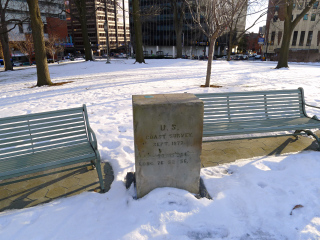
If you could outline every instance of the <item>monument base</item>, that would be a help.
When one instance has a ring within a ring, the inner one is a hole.
[[[202,145],[203,119],[203,102],[192,94],[186,93],[182,94],[135,95],[132,97],[133,107],[134,141],[135,151],[135,173],[138,198],[142,197],[152,190],[159,187],[173,187],[183,189],[195,194],[199,193],[200,170],[201,164],[200,156]]]
[[[210,200],[212,200],[212,198],[208,192],[204,183],[203,179],[200,176],[199,194],[196,194],[195,196],[197,199],[206,198]],[[125,183],[126,189],[128,189],[130,188],[133,183],[134,185],[135,192],[136,192],[136,188],[135,173],[133,172],[128,172],[125,178]],[[136,198],[136,194],[135,195],[135,200]]]

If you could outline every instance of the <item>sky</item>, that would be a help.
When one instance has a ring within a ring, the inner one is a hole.
[[[253,1],[252,5],[249,4],[248,13],[247,11],[248,16],[246,18],[246,28],[248,28],[250,26],[260,17],[261,13],[266,12],[266,9],[268,5],[268,1],[266,0],[262,0],[257,2],[255,1]],[[259,27],[264,27],[262,26],[266,25],[266,14],[264,14],[264,16],[260,18],[260,19],[255,26],[248,30],[250,32],[258,33],[259,31]],[[250,14],[252,13],[257,13],[255,14]]]

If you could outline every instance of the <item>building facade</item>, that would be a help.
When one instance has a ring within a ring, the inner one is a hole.
[[[300,21],[294,29],[290,40],[289,57],[289,61],[320,61],[320,12],[319,1],[316,1],[309,11]],[[269,0],[269,7],[270,10],[267,18],[266,41],[264,48],[265,55],[272,60],[277,60],[281,48],[284,25],[284,8],[285,6],[283,1],[275,5],[272,0]],[[294,19],[304,8],[309,1],[298,1],[294,6],[292,19]]]
[[[176,57],[176,36],[174,24],[174,18],[173,11],[170,0],[140,0],[139,3],[142,14],[141,18],[144,56],[156,55],[157,52],[162,52],[165,56]],[[203,55],[203,50],[207,51],[208,42],[207,37],[202,34],[199,29],[196,29],[187,6],[185,6],[185,14],[182,32],[182,55]],[[130,25],[132,40],[132,46],[131,51],[134,51],[133,44],[134,46],[134,29],[132,16],[130,16]],[[130,10],[132,13],[132,0],[130,0]],[[180,2],[182,5],[182,0]]]
[[[154,55],[158,52],[162,52],[166,56],[176,57],[176,35],[174,25],[174,15],[170,0],[139,0],[141,12],[145,14],[141,17],[142,21],[143,47],[145,55]],[[189,8],[186,5],[184,11],[185,13],[182,32],[182,55],[189,56],[195,56],[208,55],[209,49],[209,43],[208,39],[201,31],[193,21]],[[215,54],[225,51],[226,45],[219,41],[217,41],[215,52]],[[242,17],[237,25],[240,32],[245,29],[245,17]],[[134,44],[133,22],[131,17],[131,26],[132,44]],[[156,13],[148,12],[147,9],[153,9],[157,10]],[[132,12],[132,5],[130,0],[130,9]],[[183,0],[177,3],[182,5]]]
[[[128,13],[128,0],[122,0],[114,1],[108,0],[87,0],[87,23],[88,35],[91,43],[91,47],[95,55],[101,55],[107,52],[120,52],[127,53],[130,42],[129,11]],[[66,1],[68,32],[68,34],[74,45],[74,50],[77,51],[83,52],[84,47],[80,22],[77,19],[77,9],[72,3],[72,1]]]
[[[62,0],[43,1],[39,0],[39,7],[42,21],[44,25],[44,37],[47,38],[51,35],[55,35],[63,41],[63,43],[67,36],[67,30],[66,15],[64,11],[64,1]],[[9,1],[6,13],[6,19],[14,19],[19,20],[8,24],[7,29],[12,29],[8,34],[10,43],[26,41],[32,34],[32,32],[29,14],[28,6],[26,1],[16,0],[12,0],[14,1]],[[18,48],[12,47],[11,52],[12,57],[17,61],[24,61],[27,59],[25,55],[20,52]]]

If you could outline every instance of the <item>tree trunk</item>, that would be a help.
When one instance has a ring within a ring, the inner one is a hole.
[[[278,63],[276,67],[277,69],[282,68],[288,68],[288,59],[290,42],[293,29],[290,28],[290,22],[287,21],[287,19],[285,19],[284,26],[284,32],[279,55]]]
[[[230,61],[230,59],[232,51],[233,34],[232,31],[230,31],[229,36],[228,52],[227,55],[227,61]]]
[[[86,4],[86,0],[75,0],[74,2],[77,8],[79,15],[79,21],[81,25],[82,36],[84,45],[85,57],[85,59],[86,61],[93,60],[91,49],[91,43],[88,35],[87,24],[87,17]]]
[[[210,87],[211,70],[212,66],[213,57],[214,47],[216,39],[217,38],[211,38],[210,40],[209,53],[208,58],[207,71],[206,78],[205,87]]]
[[[179,58],[182,58],[182,30],[183,29],[179,28],[178,29],[177,28],[175,32],[176,34],[176,42],[177,56],[175,57]]]
[[[36,61],[37,73],[37,86],[49,85],[53,85],[51,81],[48,67],[47,60],[45,45],[43,27],[43,21],[42,23],[39,7],[38,0],[27,0],[31,20],[31,24],[33,40],[35,48],[34,47]]]
[[[175,29],[176,39],[177,58],[182,58],[182,31],[183,27],[184,11],[185,3],[184,5],[184,1],[179,8],[178,4],[180,4],[175,0],[171,0],[171,6],[173,10],[174,24]]]
[[[285,12],[284,17],[285,15],[284,26],[284,31],[283,38],[279,55],[278,65],[277,63],[276,69],[283,68],[283,67],[288,68],[288,59],[290,42],[292,33],[294,29],[298,23],[302,18],[310,9],[316,1],[317,0],[312,0],[307,4],[306,4],[304,9],[299,13],[293,21],[291,20],[292,18],[293,6],[294,2],[292,1],[288,1],[286,6],[285,7]]]
[[[3,54],[3,59],[5,71],[12,70],[13,70],[13,66],[11,61],[10,50],[8,34],[7,29],[7,25],[5,19],[5,13],[2,12],[1,15],[1,23],[0,34],[0,38]]]
[[[290,5],[286,7],[285,8],[284,30],[284,32],[279,55],[278,63],[276,69],[283,68],[283,67],[288,68],[288,59],[290,42],[293,29],[292,20],[291,22],[292,11],[293,7],[291,2],[291,7]]]
[[[145,63],[143,54],[142,41],[142,29],[140,15],[139,0],[132,0],[133,12],[134,29],[135,33],[135,50],[136,62],[141,63]]]
[[[3,55],[3,59],[5,71],[12,70],[13,70],[13,66],[11,61],[10,50],[8,37],[8,33],[2,33],[4,34],[0,34],[0,38],[2,47]]]

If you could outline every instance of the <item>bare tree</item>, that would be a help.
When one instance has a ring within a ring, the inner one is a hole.
[[[25,34],[25,40],[23,41],[14,41],[14,46],[22,53],[28,57],[29,63],[31,66],[32,64],[32,58],[34,54],[34,44],[32,34]]]
[[[242,7],[238,9],[230,22],[228,26],[229,31],[228,35],[229,41],[227,60],[230,61],[230,56],[232,52],[232,49],[239,40],[243,37],[246,32],[256,25],[256,24],[261,22],[261,20],[267,13],[268,8],[263,6],[264,1],[260,0],[249,0],[247,4],[244,4],[239,7]],[[256,15],[255,19],[252,22],[249,26],[247,26],[242,30],[241,31],[239,27],[239,23],[248,17],[253,15]],[[238,7],[237,5],[233,5],[233,7]]]
[[[14,1],[10,0],[0,0],[0,38],[1,46],[3,54],[3,58],[4,62],[5,70],[13,70],[13,66],[11,62],[11,55],[9,43],[9,38],[8,33],[12,30],[17,26],[20,25],[22,26],[22,23],[28,20],[30,18],[27,16],[25,16],[22,14],[19,15],[23,17],[20,19],[14,18],[13,19],[9,13],[11,9],[10,4]],[[21,7],[21,12],[23,12],[25,5],[22,3],[18,5]],[[18,3],[16,1],[15,4],[17,6]]]
[[[46,46],[46,50],[52,57],[54,63],[55,58],[55,54],[57,54],[64,51],[64,48],[62,44],[61,43],[60,39],[55,35],[50,35],[46,40],[45,44]]]
[[[189,9],[194,21],[200,29],[207,37],[210,43],[207,70],[206,78],[205,87],[210,87],[211,70],[213,57],[214,46],[216,39],[224,33],[226,29],[238,12],[238,10],[243,8],[243,6],[248,1],[244,0],[196,0],[192,5],[188,2]]]
[[[296,0],[279,0],[281,1],[274,2],[274,7],[277,3],[278,4],[283,8],[284,14],[284,30],[282,42],[279,55],[278,63],[276,67],[277,69],[282,68],[288,68],[288,60],[289,50],[290,40],[294,29],[303,17],[310,9],[317,0],[311,0],[307,3],[308,2],[300,2]],[[292,14],[293,12],[294,5],[298,6],[301,8],[301,12],[294,18]]]
[[[49,72],[47,61],[45,46],[43,27],[43,23],[41,19],[41,17],[38,0],[27,0],[27,3],[29,7],[29,11],[31,20],[31,24],[33,40],[35,48],[35,54],[37,70],[37,86],[50,85],[52,85]]]

